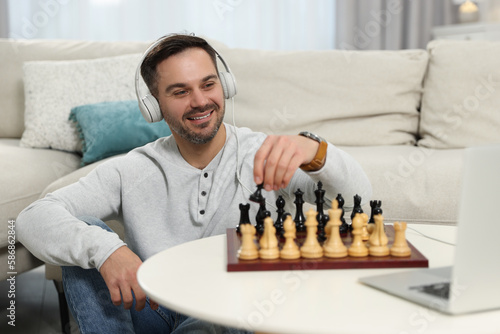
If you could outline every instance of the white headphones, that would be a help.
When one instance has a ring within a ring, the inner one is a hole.
[[[173,35],[168,35],[161,38],[151,45],[145,52],[140,61],[136,71],[135,80],[135,88],[140,110],[147,122],[151,123],[161,121],[163,117],[159,104],[155,97],[148,90],[146,95],[141,97],[139,85],[140,79],[141,78],[140,71],[141,66],[144,60],[151,50],[165,39],[170,37]],[[225,99],[229,99],[235,96],[237,92],[236,81],[227,64],[217,51],[214,49],[216,55],[223,65],[226,71],[219,71],[219,78],[222,86]]]

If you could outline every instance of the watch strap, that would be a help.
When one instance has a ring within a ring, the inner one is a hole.
[[[317,152],[315,156],[310,163],[306,164],[300,166],[301,169],[305,171],[316,171],[322,168],[326,160],[326,156],[328,144],[324,141],[319,142],[319,147]]]

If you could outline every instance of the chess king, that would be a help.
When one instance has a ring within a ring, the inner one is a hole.
[[[17,237],[31,252],[44,261],[63,267],[63,280],[70,308],[82,331],[99,332],[105,327],[109,333],[153,332],[218,326],[180,315],[146,298],[136,279],[137,270],[143,261],[160,251],[194,239],[225,233],[226,228],[235,226],[239,218],[238,204],[246,202],[255,184],[262,184],[268,200],[273,204],[280,194],[289,203],[293,202],[293,190],[300,188],[304,193],[304,200],[314,204],[314,189],[318,180],[322,180],[327,204],[340,192],[348,199],[357,193],[366,201],[370,200],[371,186],[360,165],[349,155],[312,133],[305,132],[295,135],[269,135],[224,123],[225,101],[234,98],[237,91],[236,82],[224,59],[204,39],[191,35],[175,34],[160,38],[146,52],[138,65],[136,87],[140,109],[148,122],[166,121],[173,135],[158,140],[101,164],[77,182],[54,192],[32,204],[21,213],[17,220]],[[126,244],[103,222],[115,218],[124,226]],[[177,318],[177,328],[170,328],[165,318]],[[141,79],[145,82],[149,92],[142,92]],[[308,112],[304,110],[295,110],[299,114]],[[352,203],[346,203],[345,208],[352,207]],[[218,69],[217,62],[224,64]]]

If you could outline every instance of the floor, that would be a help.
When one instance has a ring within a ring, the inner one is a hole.
[[[15,282],[15,297],[9,299],[9,289],[10,285],[8,281],[4,281],[0,282],[0,333],[5,334],[15,333],[30,334],[54,334],[62,333],[59,312],[59,305],[57,292],[53,282],[45,279],[44,266],[39,267],[24,273],[17,276]],[[7,309],[11,300],[15,300],[15,328],[7,323],[11,320],[7,316],[9,311]],[[78,333],[74,325],[71,333]]]

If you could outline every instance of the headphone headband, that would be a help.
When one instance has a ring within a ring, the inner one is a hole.
[[[135,90],[139,105],[139,108],[144,118],[150,123],[161,121],[163,116],[158,102],[148,89],[147,93],[143,97],[140,92],[140,79],[142,78],[141,73],[141,67],[145,59],[151,51],[163,41],[168,38],[179,34],[170,34],[159,39],[146,49],[137,67],[135,77]],[[216,56],[224,66],[226,72],[219,71],[219,77],[223,90],[225,99],[229,99],[235,96],[237,92],[236,81],[229,67],[220,54],[212,47]]]

